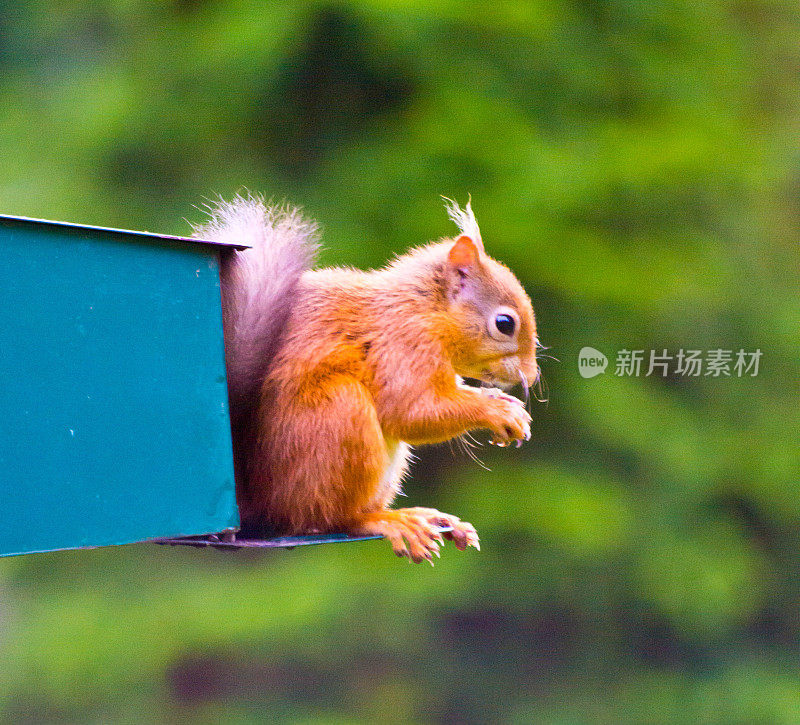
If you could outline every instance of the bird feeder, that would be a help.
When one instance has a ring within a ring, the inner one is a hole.
[[[219,273],[221,258],[241,245],[0,215],[0,249],[2,253],[0,323],[0,506],[0,556],[157,540],[169,543],[231,547],[249,544],[234,540],[240,519],[236,504],[224,352]],[[260,548],[349,540],[350,536],[286,538],[251,544]]]

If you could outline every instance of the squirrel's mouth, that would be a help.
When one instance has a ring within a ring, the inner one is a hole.
[[[506,392],[507,392],[517,384],[516,382],[511,382],[507,380],[499,378],[488,373],[487,375],[482,375],[479,380],[482,387],[496,387],[501,389]]]
[[[521,386],[523,393],[527,397],[529,388],[537,383],[538,375],[538,367],[535,361],[517,354],[506,354],[484,359],[477,365],[468,370],[459,371],[458,376],[474,387],[494,387],[499,388],[506,392],[517,386]]]
[[[523,369],[523,364],[518,355],[514,354],[499,357],[486,362],[481,369],[478,378],[481,383],[496,386],[506,391],[520,384],[526,392],[530,386],[528,379]]]
[[[477,380],[481,387],[495,387],[507,392],[521,383],[521,378],[518,376],[513,379],[511,379],[505,375],[499,375],[489,370],[482,370],[480,375]]]

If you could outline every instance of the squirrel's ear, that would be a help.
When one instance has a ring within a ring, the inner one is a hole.
[[[472,238],[466,235],[461,235],[455,242],[448,254],[448,259],[451,265],[461,269],[473,266],[477,263],[479,254],[478,248]]]

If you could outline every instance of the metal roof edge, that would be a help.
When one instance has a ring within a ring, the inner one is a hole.
[[[35,224],[42,224],[78,230],[86,230],[143,237],[173,242],[200,244],[237,249],[247,249],[250,245],[234,242],[212,241],[189,237],[161,234],[145,231],[139,231],[51,220],[4,214],[0,214],[0,223],[8,221]]]

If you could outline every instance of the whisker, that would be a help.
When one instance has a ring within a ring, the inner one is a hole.
[[[468,431],[463,434],[464,438],[469,440],[472,446],[477,448],[483,447],[483,444],[479,441]]]
[[[461,448],[465,450],[466,448],[473,449],[477,447],[474,442],[467,440],[466,434],[462,434],[460,441]]]
[[[473,450],[473,445],[468,443],[465,439],[466,433],[456,438],[456,439],[460,445],[462,451],[474,462],[486,471],[491,471],[478,457]]]
[[[529,411],[530,403],[530,389],[528,380],[521,368],[518,368],[517,372],[523,389],[525,409]]]
[[[487,466],[484,463],[471,448],[464,448],[465,451],[470,459],[476,463],[480,467],[489,473],[492,470]]]
[[[534,387],[536,394],[535,398],[538,402],[548,404],[549,402],[549,390],[546,382],[540,373]]]

